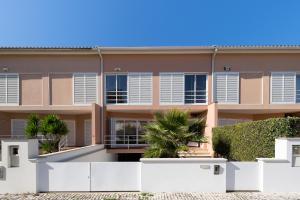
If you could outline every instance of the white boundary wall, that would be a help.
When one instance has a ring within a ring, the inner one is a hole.
[[[226,179],[226,187],[227,191],[246,191],[244,190],[251,191],[258,191],[259,189],[259,167],[258,162],[227,162]]]
[[[111,162],[113,158],[112,154],[107,154],[102,145],[90,146],[69,151],[42,156],[38,156],[38,142],[35,140],[6,140],[2,141],[2,160],[0,163],[0,167],[5,169],[5,178],[0,181],[0,193],[17,193],[47,191],[132,191],[155,192],[224,192],[227,190],[258,190],[264,192],[300,192],[300,167],[293,167],[291,156],[291,150],[293,145],[300,145],[300,138],[294,138],[292,139],[280,139],[276,140],[276,158],[258,158],[258,162],[229,162],[225,159],[211,158],[194,159],[184,158],[141,159],[141,162]],[[11,167],[8,148],[13,145],[19,147],[19,155],[20,163],[19,167]],[[110,161],[108,162],[88,162],[90,159]],[[215,165],[220,167],[220,173],[216,174],[214,172]]]
[[[141,191],[146,192],[226,192],[226,159],[218,158],[195,158],[197,159],[189,158],[167,158],[163,159],[141,159],[142,164],[141,173]],[[220,168],[220,174],[214,174],[214,166],[219,164]]]

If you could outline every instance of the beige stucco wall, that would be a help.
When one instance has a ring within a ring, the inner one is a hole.
[[[54,105],[72,105],[73,103],[73,75],[71,74],[51,74],[50,77],[51,93],[50,91],[51,100],[51,104]]]
[[[20,77],[20,98],[21,96],[20,105],[51,105],[73,105],[72,94],[72,75],[76,72],[90,72],[97,73],[100,78],[100,60],[98,55],[52,55],[0,55],[0,72],[4,66],[8,68],[8,73],[19,73]],[[52,92],[53,96],[49,96]]]
[[[76,142],[76,146],[83,146],[84,144],[84,120],[91,119],[91,114],[84,114],[72,115],[60,114],[62,115],[57,115],[63,120],[74,120],[75,122]],[[30,113],[8,113],[0,112],[0,137],[2,134],[2,136],[6,135],[7,136],[11,135],[11,120],[14,119],[28,119]],[[39,114],[39,115],[42,119],[47,114]]]
[[[249,84],[242,84],[240,89],[241,93],[241,100],[245,99],[240,103],[255,104],[257,103],[259,98],[254,98],[250,96],[254,95],[260,97],[263,92],[262,100],[264,105],[269,104],[270,100],[270,78],[271,72],[278,71],[293,71],[300,72],[300,68],[299,64],[300,62],[300,58],[299,54],[294,53],[288,54],[237,54],[217,54],[215,62],[215,71],[223,71],[224,66],[230,66],[232,72],[237,72],[262,74],[262,85],[263,91],[261,91],[255,86],[258,86],[260,81],[257,80],[258,76],[254,82],[254,80],[250,81],[255,85],[251,87],[246,86]]]
[[[43,79],[42,74],[21,74],[19,78],[20,78],[20,104],[23,105],[42,105],[43,103]]]
[[[119,68],[121,69],[120,73],[125,72],[153,72],[153,107],[159,106],[159,72],[185,72],[208,73],[208,88],[212,87],[211,86],[211,54],[195,54],[187,55],[183,54],[181,55],[104,55],[104,73],[110,73],[115,72],[114,69]],[[208,90],[208,97],[210,103],[211,101],[211,90]]]

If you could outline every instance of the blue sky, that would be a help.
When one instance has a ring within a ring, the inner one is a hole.
[[[282,44],[300,44],[300,0],[294,0],[71,0],[0,0],[0,46],[186,46],[209,45],[259,45]]]

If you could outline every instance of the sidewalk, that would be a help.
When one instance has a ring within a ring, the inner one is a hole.
[[[0,199],[15,200],[27,199],[34,200],[38,199],[57,200],[69,200],[73,199],[84,200],[119,200],[300,200],[300,193],[270,193],[248,192],[219,193],[152,193],[140,193],[130,192],[126,193],[122,192],[118,193],[112,193],[108,192],[106,193],[41,193],[36,195],[32,194],[0,195]]]

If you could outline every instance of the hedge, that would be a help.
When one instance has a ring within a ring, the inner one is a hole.
[[[219,127],[213,128],[213,147],[216,154],[226,158],[230,160],[243,161],[254,161],[260,157],[270,158],[274,157],[275,151],[275,139],[279,137],[295,137],[300,136],[300,118],[296,117],[290,117],[286,118],[273,118],[265,120],[256,121],[241,123],[231,126]]]

